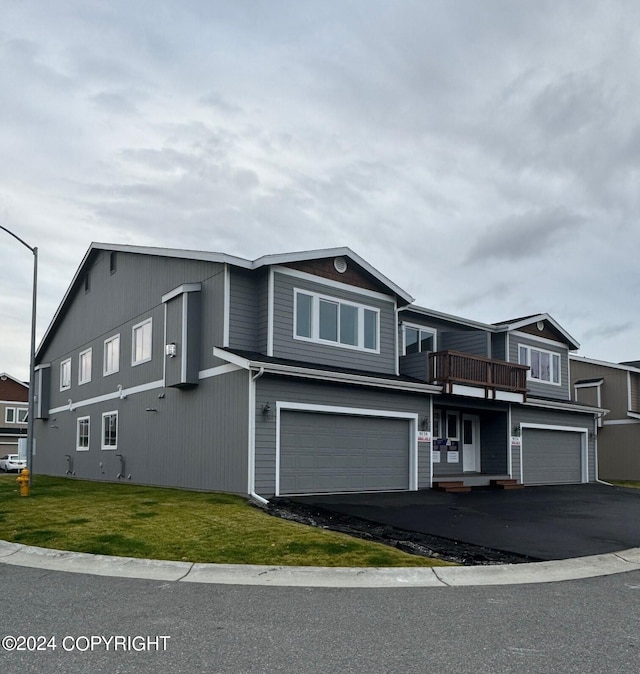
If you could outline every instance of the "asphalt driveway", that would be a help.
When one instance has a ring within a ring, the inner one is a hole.
[[[596,484],[529,487],[521,490],[503,491],[486,488],[460,494],[450,494],[433,490],[406,492],[306,496],[289,500],[407,531],[435,536],[540,560],[558,560],[618,551],[640,546],[640,490]]]

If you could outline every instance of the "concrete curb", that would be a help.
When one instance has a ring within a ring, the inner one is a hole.
[[[466,567],[383,568],[351,568],[303,567],[215,564],[203,564],[97,555],[41,548],[0,541],[0,563],[46,570],[107,576],[179,582],[290,587],[391,588],[400,587],[449,587],[543,583],[581,579],[640,570],[640,548],[580,558],[536,563]]]

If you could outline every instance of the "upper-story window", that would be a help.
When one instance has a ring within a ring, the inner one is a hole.
[[[519,363],[523,365],[528,365],[530,369],[527,374],[528,379],[558,385],[560,385],[560,354],[535,348],[521,345],[519,348]]]
[[[92,355],[92,349],[90,348],[79,354],[79,360],[78,383],[82,385],[91,381]]]
[[[120,342],[120,336],[119,334],[105,340],[104,344],[103,367],[103,375],[106,376],[115,373],[119,371],[119,362],[120,350],[119,346]]]
[[[152,354],[152,319],[150,318],[134,326],[132,330],[132,365],[137,365],[151,360]]]
[[[27,408],[23,408],[5,407],[5,423],[11,424],[18,423],[22,424],[26,422],[27,414]]]
[[[377,352],[379,348],[379,309],[304,291],[295,290],[294,338],[323,343],[334,344],[346,347]]]
[[[436,350],[436,332],[432,330],[415,326],[404,325],[404,353],[408,354],[424,352],[431,352]]]
[[[71,386],[71,359],[66,359],[60,363],[60,391],[68,390]]]

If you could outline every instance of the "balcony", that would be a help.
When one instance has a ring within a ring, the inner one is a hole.
[[[429,382],[443,386],[446,393],[513,401],[525,401],[527,391],[527,366],[454,351],[442,351],[429,353]]]

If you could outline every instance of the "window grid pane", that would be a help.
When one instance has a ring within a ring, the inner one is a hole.
[[[377,350],[377,312],[365,308],[364,313],[364,346],[366,349]]]
[[[296,336],[310,338],[312,337],[312,297],[302,293],[298,293],[297,296],[296,319]]]
[[[338,341],[338,304],[321,299],[319,302],[319,335],[320,339],[336,342]]]
[[[357,346],[358,344],[358,308],[350,305],[342,304],[340,306],[340,343]]]

